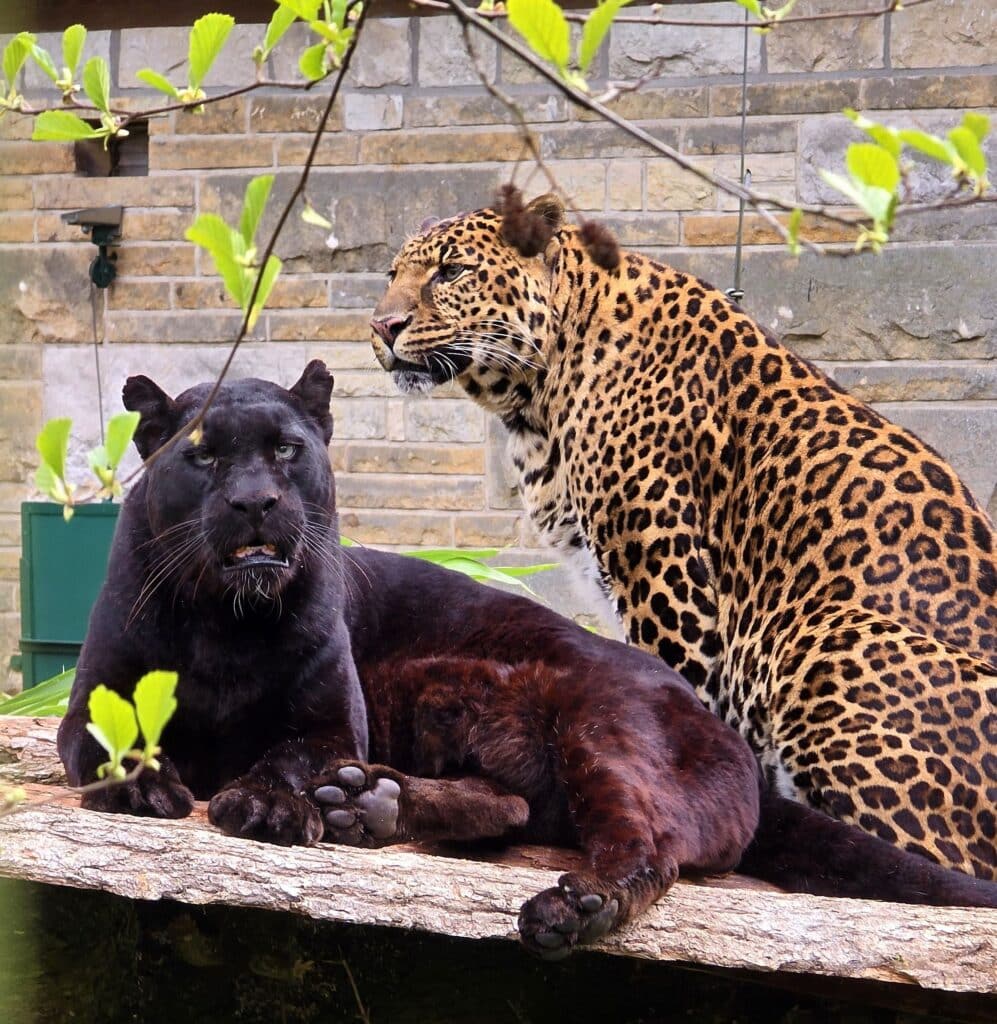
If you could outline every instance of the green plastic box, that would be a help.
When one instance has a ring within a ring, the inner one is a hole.
[[[105,577],[111,541],[120,509],[118,504],[106,503],[78,506],[69,522],[65,522],[60,505],[48,502],[24,502],[21,507],[21,535],[20,586],[21,608],[21,664],[24,688],[29,688],[75,665],[86,633],[90,612]]]

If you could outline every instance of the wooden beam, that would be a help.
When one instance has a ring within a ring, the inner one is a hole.
[[[523,899],[555,882],[556,871],[517,863],[468,860],[416,847],[395,847],[373,852],[333,846],[285,849],[223,836],[207,825],[202,805],[191,818],[175,822],[84,812],[64,786],[34,784],[36,776],[50,781],[59,771],[52,762],[55,721],[0,718],[0,781],[26,785],[32,804],[0,819],[0,875],[59,885],[107,891],[135,899],[168,899],[191,904],[220,903],[290,912],[324,920],[416,929],[458,937],[515,939],[515,919]],[[761,891],[734,878],[719,887],[681,882],[641,920],[599,945],[608,954],[737,969],[872,980],[954,992],[997,993],[997,911],[917,907]],[[559,851],[527,852],[527,863],[570,863]]]

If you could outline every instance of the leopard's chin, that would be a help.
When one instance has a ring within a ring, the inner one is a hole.
[[[444,381],[437,381],[432,374],[424,368],[393,369],[391,375],[397,389],[404,394],[419,394],[429,392]]]

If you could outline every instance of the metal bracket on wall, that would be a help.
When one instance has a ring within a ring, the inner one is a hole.
[[[68,224],[79,225],[84,233],[89,235],[91,240],[98,248],[98,254],[90,264],[89,272],[90,280],[99,288],[107,288],[116,277],[116,268],[113,262],[116,258],[116,254],[108,254],[108,247],[120,239],[123,207],[110,207],[90,208],[69,212],[62,215],[62,220]]]

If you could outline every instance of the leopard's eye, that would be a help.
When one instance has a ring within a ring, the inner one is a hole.
[[[467,268],[461,264],[451,263],[446,263],[441,265],[437,273],[438,279],[446,283],[450,283],[458,279],[464,273]]]
[[[300,447],[298,444],[291,442],[282,442],[274,446],[274,454],[276,459],[280,461],[288,461],[294,459],[297,454]]]
[[[192,462],[197,466],[203,468],[210,468],[216,463],[216,456],[209,450],[203,447],[198,447],[191,450],[189,457]]]

